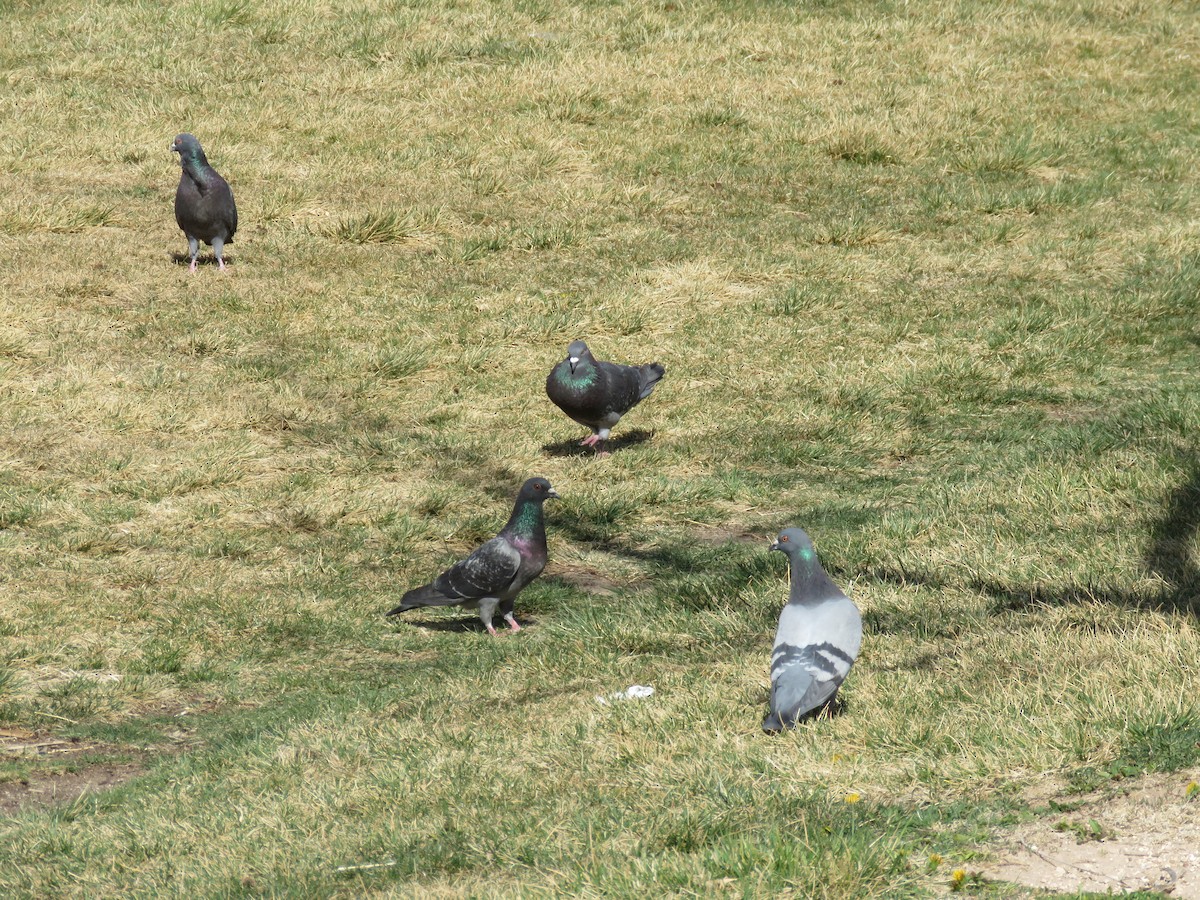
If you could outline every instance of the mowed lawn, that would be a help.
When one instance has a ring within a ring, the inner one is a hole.
[[[1200,16],[1193,4],[1158,2],[550,2],[24,2],[0,8],[0,677],[0,896],[11,897],[717,896],[827,898],[1021,894],[975,877],[992,839],[1047,810],[1045,798],[1200,761],[1200,165]],[[827,569],[863,610],[865,638],[839,713],[775,737],[762,734],[770,643],[787,588],[785,560],[766,546],[785,525],[806,527]],[[545,475],[563,498],[547,504],[550,565],[516,602],[522,633],[489,638],[471,612],[382,613],[503,525],[522,480]],[[543,380],[576,337],[608,360],[663,363],[667,377],[618,427],[604,459],[575,446],[587,432],[549,404]],[[221,274],[206,247],[192,276],[171,207],[180,171],[169,142],[192,131],[236,195],[241,224]],[[595,698],[639,683],[654,696],[601,706]]]

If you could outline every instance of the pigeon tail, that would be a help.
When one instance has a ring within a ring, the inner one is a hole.
[[[638,367],[640,386],[639,401],[644,399],[650,395],[657,384],[665,376],[665,368],[660,364],[655,362]]]
[[[451,598],[442,593],[431,584],[409,590],[402,598],[401,604],[386,614],[386,616],[393,616],[423,606],[437,606],[456,605],[462,602],[462,598]]]

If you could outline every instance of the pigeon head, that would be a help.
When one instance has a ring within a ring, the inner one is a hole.
[[[544,551],[545,545],[545,528],[543,514],[544,500],[560,497],[546,478],[534,477],[525,482],[518,493],[512,514],[502,533],[508,534],[529,541],[540,542]]]
[[[807,563],[815,560],[815,552],[809,536],[800,528],[796,527],[785,528],[780,532],[775,542],[770,545],[770,550],[783,552],[794,565],[798,560]]]
[[[582,359],[591,357],[590,350],[584,341],[580,340],[575,340],[569,345],[567,353],[567,361],[569,365],[571,373],[574,374],[577,366]]]
[[[172,152],[179,153],[181,165],[185,165],[190,161],[200,162],[206,164],[208,163],[199,141],[192,134],[184,133],[176,136],[173,140],[170,148]]]
[[[534,477],[525,482],[518,495],[518,502],[529,501],[540,503],[551,498],[559,498],[559,494],[555,491],[547,479],[539,477]]]

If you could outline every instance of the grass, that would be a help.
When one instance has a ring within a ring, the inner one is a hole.
[[[0,725],[85,740],[146,770],[123,787],[0,819],[0,892],[7,896],[677,896],[924,897],[951,886],[949,871],[911,862],[935,854],[967,866],[997,831],[1032,812],[1023,792],[1048,780],[1076,788],[1196,764],[1200,381],[1195,143],[1196,16],[1182,4],[955,3],[434,3],[365,3],[345,11],[314,4],[7,4],[0,176]],[[767,658],[786,574],[765,546],[788,523],[807,527],[827,568],[863,608],[867,636],[840,715],[775,739],[762,736]],[[521,480],[546,474],[564,498],[549,509],[551,566],[517,603],[525,632],[491,641],[454,613],[381,618],[400,595],[500,527]],[[543,378],[576,336],[605,358],[664,363],[667,379],[615,432],[631,439],[602,461],[565,449],[583,434],[544,399]],[[189,277],[170,207],[177,173],[167,141],[192,130],[237,194],[241,224],[224,276],[207,264]],[[601,707],[593,697],[638,683],[656,686],[652,700]],[[35,777],[57,763],[6,758],[0,778]],[[961,892],[1013,893],[964,874]]]

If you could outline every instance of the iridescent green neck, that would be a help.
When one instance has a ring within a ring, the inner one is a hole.
[[[506,530],[515,535],[525,538],[535,538],[540,534],[545,535],[543,511],[541,503],[533,501],[520,501],[515,507],[508,523]]]
[[[804,547],[796,550],[790,555],[791,581],[794,586],[812,588],[822,585],[830,581],[820,564],[815,552],[811,547]]]
[[[182,166],[191,178],[199,184],[206,185],[210,179],[206,171],[208,167],[207,159],[201,150],[197,150],[181,157]]]
[[[572,387],[589,387],[596,381],[598,373],[595,367],[581,360],[576,366],[575,372],[571,372],[569,364],[560,368],[556,376],[559,381],[565,385]]]

